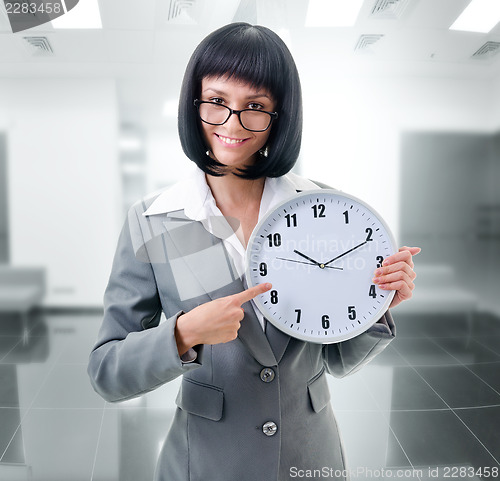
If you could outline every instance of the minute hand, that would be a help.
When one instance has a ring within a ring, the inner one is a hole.
[[[331,263],[340,258],[357,249],[367,243],[369,241],[364,241],[364,242],[339,255],[329,261],[323,264],[326,266]]]

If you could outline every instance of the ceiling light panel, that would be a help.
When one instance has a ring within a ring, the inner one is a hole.
[[[52,21],[52,26],[57,29],[98,29],[102,28],[102,24],[98,1],[99,0],[86,0],[84,1],[79,1],[73,8],[63,15],[53,20]],[[64,6],[65,5],[64,0],[61,0]]]
[[[450,27],[450,30],[456,30],[483,33],[487,33],[494,28],[496,24],[500,21],[500,0],[472,0],[456,20]]]
[[[306,16],[305,27],[350,27],[355,24],[360,10],[364,0],[309,0],[309,4]]]

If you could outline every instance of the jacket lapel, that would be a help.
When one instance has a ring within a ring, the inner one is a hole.
[[[276,358],[269,342],[250,303],[244,304],[245,316],[238,332],[238,337],[257,361],[264,366],[274,366],[278,364],[278,360]]]
[[[278,364],[282,358],[290,340],[290,336],[284,333],[278,329],[272,324],[266,320],[266,335],[269,342],[271,346],[276,359]]]

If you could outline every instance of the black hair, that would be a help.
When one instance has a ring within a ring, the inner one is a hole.
[[[300,82],[295,63],[287,47],[278,35],[266,27],[252,25],[245,23],[233,23],[220,28],[209,35],[198,45],[191,57],[185,72],[180,95],[178,122],[180,141],[185,154],[205,172],[211,175],[224,175],[224,166],[206,154],[207,148],[203,135],[200,120],[193,102],[200,97],[202,79],[206,77],[220,77],[225,76],[247,82],[254,87],[268,89],[276,103],[277,119],[273,122],[267,143],[268,157],[260,155],[260,160],[240,171],[237,175],[244,178],[254,179],[266,176],[277,177],[284,175],[292,169],[299,155],[302,131],[302,103]]]

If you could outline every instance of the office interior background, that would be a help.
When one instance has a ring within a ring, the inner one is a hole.
[[[190,54],[205,35],[226,23],[241,21],[269,26],[285,40],[295,58],[302,81],[304,108],[303,146],[295,172],[353,194],[371,204],[389,223],[400,245],[419,245],[423,250],[415,259],[417,278],[414,299],[394,309],[398,336],[385,352],[358,373],[343,379],[330,379],[332,402],[342,433],[352,479],[389,479],[397,476],[412,479],[443,479],[447,473],[466,473],[467,480],[495,477],[500,461],[500,187],[500,31],[498,2],[459,0],[145,0],[141,2],[84,0],[60,19],[13,35],[2,4],[0,15],[0,480],[152,480],[155,461],[175,408],[177,380],[139,398],[119,404],[108,404],[93,392],[86,375],[86,363],[102,319],[102,299],[120,229],[129,206],[145,194],[169,186],[188,174],[194,165],[184,156],[177,137],[176,110],[181,80]],[[486,27],[478,20],[471,28],[458,20],[467,9],[486,12]]]

